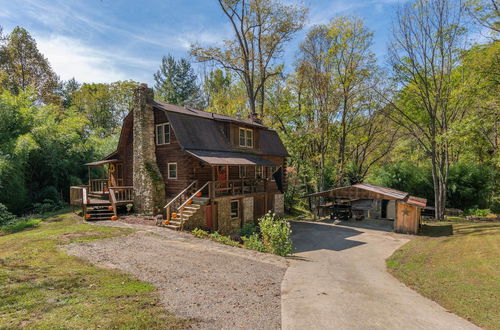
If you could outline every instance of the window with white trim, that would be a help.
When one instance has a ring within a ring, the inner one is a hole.
[[[166,123],[162,124],[156,125],[156,143],[157,145],[161,145],[170,144],[170,127],[169,123]]]
[[[244,128],[240,127],[239,130],[239,145],[240,147],[244,147],[253,148],[253,130],[251,129]]]
[[[168,163],[168,179],[177,179],[177,163]]]
[[[246,178],[247,176],[247,167],[245,166],[239,166],[239,178]]]
[[[231,212],[231,218],[239,218],[239,201],[237,200],[231,200],[230,208]]]
[[[272,166],[270,167],[269,168],[269,178],[271,181],[275,181],[274,177],[273,176],[274,173],[276,172],[277,168],[276,166]]]
[[[255,178],[258,179],[262,179],[264,177],[263,172],[263,166],[256,166],[255,173]]]

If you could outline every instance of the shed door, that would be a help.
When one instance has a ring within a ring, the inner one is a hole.
[[[395,224],[395,231],[403,233],[407,233],[416,234],[418,230],[418,220],[417,207],[405,203],[397,202],[397,214]]]

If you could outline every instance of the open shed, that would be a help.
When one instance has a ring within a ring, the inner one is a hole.
[[[346,201],[352,205],[366,205],[366,201],[373,201],[373,204],[380,208],[386,208],[385,215],[383,218],[387,218],[387,205],[394,205],[393,215],[394,219],[394,231],[402,233],[417,234],[420,223],[422,208],[426,206],[427,199],[412,196],[408,193],[393,189],[378,186],[370,184],[356,184],[350,186],[342,187],[307,195],[304,197],[313,198],[320,198],[329,199],[334,201],[339,200]],[[378,216],[385,214],[383,209]]]

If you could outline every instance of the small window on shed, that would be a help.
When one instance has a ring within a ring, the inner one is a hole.
[[[231,218],[239,218],[239,201],[237,200],[232,200],[231,203]]]

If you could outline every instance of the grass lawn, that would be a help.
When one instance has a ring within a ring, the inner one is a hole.
[[[387,260],[387,264],[389,272],[413,289],[437,302],[445,308],[468,320],[486,329],[500,329],[500,223],[446,222],[424,224],[421,236],[411,241],[400,248]]]
[[[35,328],[39,329],[78,328],[82,329],[95,328],[184,328],[187,322],[177,318],[163,309],[153,286],[116,271],[98,268],[86,261],[67,255],[56,246],[76,242],[81,242],[128,234],[130,230],[94,226],[82,223],[81,219],[70,213],[51,216],[40,223],[39,227],[12,234],[0,236],[0,328]]]

